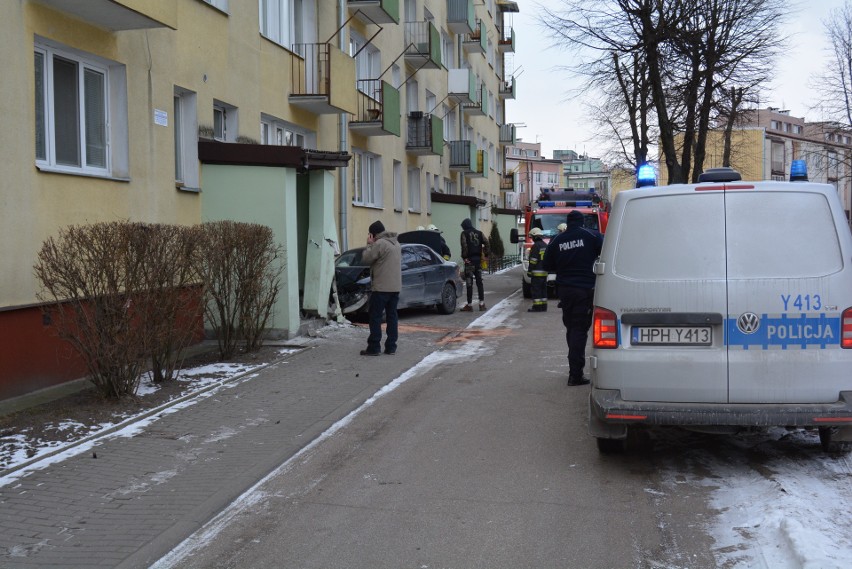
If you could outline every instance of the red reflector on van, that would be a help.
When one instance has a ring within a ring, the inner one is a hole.
[[[593,345],[597,348],[617,348],[618,344],[617,329],[617,321],[615,313],[609,310],[598,307],[595,307],[593,321]]]
[[[638,415],[616,414],[608,413],[606,416],[607,419],[616,420],[625,420],[642,421],[647,419],[647,415]]]
[[[852,308],[848,308],[842,313],[841,326],[841,347],[847,349],[852,349]]]
[[[834,423],[839,422],[848,423],[852,423],[852,417],[816,417],[812,420],[816,423]]]

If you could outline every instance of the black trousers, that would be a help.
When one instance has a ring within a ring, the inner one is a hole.
[[[562,320],[566,330],[566,340],[568,347],[569,379],[579,379],[583,377],[583,371],[585,363],[585,348],[588,338],[588,332],[591,325],[592,319],[594,289],[588,289],[559,285],[558,293],[562,308]]]

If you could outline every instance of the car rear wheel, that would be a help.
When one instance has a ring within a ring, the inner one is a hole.
[[[440,302],[436,305],[439,313],[444,314],[451,314],[455,311],[457,304],[457,297],[456,290],[452,283],[448,282],[444,284],[441,294]]]

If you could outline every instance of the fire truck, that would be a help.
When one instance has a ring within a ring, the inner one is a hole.
[[[523,267],[522,280],[522,290],[525,298],[531,298],[530,278],[528,274],[528,256],[534,240],[528,234],[532,228],[537,227],[542,230],[546,243],[559,232],[558,226],[567,221],[567,214],[574,209],[584,214],[584,227],[605,233],[608,217],[609,204],[593,191],[559,190],[542,191],[537,200],[524,208],[524,234],[520,234],[517,228],[510,229],[510,242],[514,244],[523,243],[523,249],[521,254]],[[548,294],[554,296],[555,275],[551,273],[548,277]]]

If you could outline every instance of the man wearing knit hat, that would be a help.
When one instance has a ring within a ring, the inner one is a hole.
[[[359,353],[364,356],[377,356],[381,354],[382,331],[381,326],[383,313],[386,321],[386,330],[385,353],[389,355],[395,354],[398,340],[398,321],[397,306],[402,283],[401,268],[401,248],[397,238],[397,233],[386,231],[381,221],[376,221],[369,226],[367,245],[362,254],[362,260],[371,266],[371,293],[369,303],[369,325],[370,331],[367,348]]]

